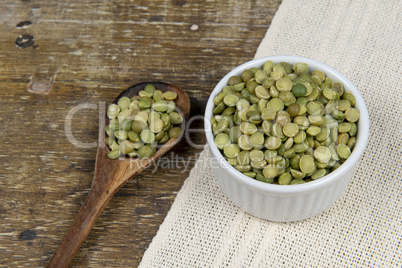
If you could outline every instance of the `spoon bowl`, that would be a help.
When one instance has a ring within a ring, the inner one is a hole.
[[[92,228],[96,221],[107,204],[117,191],[131,179],[167,152],[179,141],[184,132],[184,123],[182,128],[181,135],[177,138],[172,138],[160,147],[150,158],[146,159],[123,157],[116,159],[110,159],[107,155],[110,151],[105,142],[105,125],[108,119],[105,113],[105,119],[100,123],[99,128],[98,150],[97,151],[94,176],[90,192],[73,223],[47,267],[68,267],[73,258]],[[125,90],[115,99],[114,104],[123,96],[132,97],[138,94],[146,85],[151,84],[161,91],[173,91],[177,93],[177,97],[175,101],[178,112],[182,114],[184,121],[188,118],[190,111],[190,101],[188,95],[180,88],[171,84],[160,82],[148,82],[136,84]]]

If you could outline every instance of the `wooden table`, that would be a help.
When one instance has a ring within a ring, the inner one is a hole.
[[[86,197],[92,181],[96,150],[99,110],[110,103],[121,91],[134,84],[146,81],[163,81],[175,84],[186,90],[192,101],[191,118],[203,115],[206,102],[216,83],[232,68],[252,58],[279,5],[280,0],[258,1],[192,1],[188,0],[128,1],[55,1],[5,0],[0,3],[0,235],[0,267],[28,266],[33,267],[45,266],[52,256]],[[189,142],[185,139],[157,165],[152,166],[126,184],[109,203],[73,261],[74,267],[136,267],[159,227],[205,143],[204,133],[199,131],[191,133]],[[195,118],[189,127],[202,130],[203,121]]]

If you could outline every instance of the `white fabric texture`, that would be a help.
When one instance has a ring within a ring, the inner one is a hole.
[[[316,217],[295,223],[275,223],[254,217],[237,208],[220,190],[208,162],[209,152],[205,149],[178,194],[167,216],[143,257],[140,267],[335,267],[401,267],[402,259],[402,211],[402,174],[401,170],[402,156],[402,67],[401,54],[402,34],[401,15],[402,3],[398,1],[331,1],[327,0],[313,1],[284,0],[259,47],[255,57],[274,55],[296,55],[308,57],[321,61],[339,70],[351,80],[361,92],[368,106],[371,124],[369,140],[366,150],[359,162],[353,178],[346,191],[332,207]]]

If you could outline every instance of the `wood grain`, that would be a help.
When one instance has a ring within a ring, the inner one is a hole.
[[[94,172],[96,147],[77,147],[69,141],[65,129],[66,117],[79,105],[86,104],[89,108],[76,111],[71,120],[71,133],[78,142],[90,144],[96,142],[98,137],[99,111],[129,86],[144,81],[162,81],[172,83],[186,90],[192,102],[191,117],[202,115],[209,95],[219,79],[236,66],[252,58],[281,1],[192,1],[188,0],[162,1],[72,1],[18,1],[4,0],[0,4],[0,122],[0,266],[11,267],[31,266],[36,267],[45,266],[52,256],[88,194]],[[203,146],[205,139],[203,132],[191,132],[190,141],[182,140],[171,154],[167,154],[157,166],[151,166],[119,190],[105,209],[73,261],[73,267],[136,267],[163,220]],[[34,44],[26,48],[17,48],[15,43],[18,37],[26,34],[33,35]],[[195,120],[189,127],[202,129],[202,120]],[[16,27],[22,21],[32,21],[26,28]],[[199,144],[195,148],[189,144]]]

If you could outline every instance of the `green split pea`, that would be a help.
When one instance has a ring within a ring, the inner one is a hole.
[[[359,110],[355,107],[356,100],[351,91],[346,91],[341,83],[326,77],[325,73],[320,70],[314,70],[310,73],[307,63],[297,63],[293,65],[285,62],[276,63],[268,61],[260,68],[251,68],[246,70],[240,75],[230,77],[227,85],[214,97],[213,102],[215,106],[211,120],[216,146],[220,149],[227,161],[239,171],[251,178],[268,183],[287,185],[301,184],[321,178],[338,168],[352,153],[358,130]],[[113,107],[110,112],[115,114],[119,107]],[[174,113],[169,120],[176,122]]]

